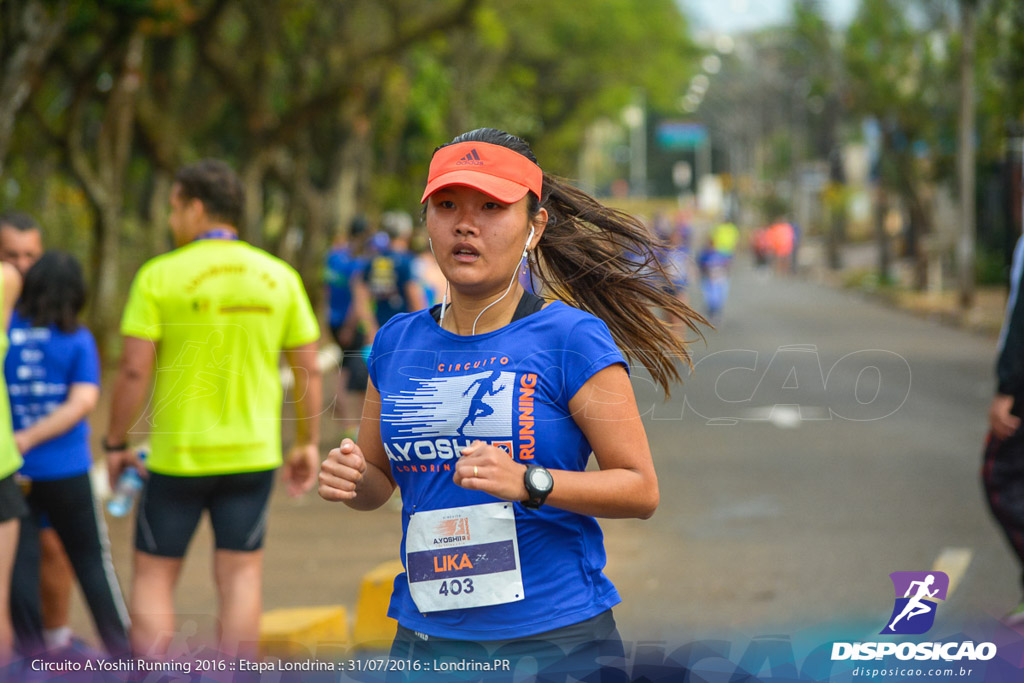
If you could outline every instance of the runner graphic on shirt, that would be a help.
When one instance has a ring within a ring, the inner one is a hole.
[[[458,436],[465,436],[464,429],[469,425],[473,425],[477,418],[484,418],[494,413],[494,408],[483,399],[488,396],[496,396],[505,388],[503,384],[495,390],[494,385],[502,376],[502,371],[493,371],[487,376],[476,379],[463,393],[463,397],[467,396],[475,387],[479,387],[471,399],[468,415],[457,430]]]
[[[502,370],[497,380],[491,379],[492,369],[467,375],[425,377],[413,379],[408,387],[382,400],[381,417],[383,423],[395,427],[395,438],[401,440],[415,440],[458,437],[463,439],[508,440],[512,438],[514,373]],[[473,398],[483,382],[479,403],[484,401],[482,413],[473,403]]]

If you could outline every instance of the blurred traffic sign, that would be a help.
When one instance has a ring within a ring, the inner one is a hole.
[[[702,146],[708,142],[707,128],[701,124],[682,121],[662,121],[657,125],[655,138],[659,147],[668,150],[691,149]]]

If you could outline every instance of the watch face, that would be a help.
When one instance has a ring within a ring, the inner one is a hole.
[[[552,478],[549,472],[545,469],[539,467],[530,470],[530,483],[533,488],[539,492],[547,491],[551,489],[553,482]]]

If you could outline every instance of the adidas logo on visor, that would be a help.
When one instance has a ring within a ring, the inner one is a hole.
[[[455,166],[464,165],[474,165],[479,166],[484,164],[476,149],[474,148],[462,158],[455,162]]]

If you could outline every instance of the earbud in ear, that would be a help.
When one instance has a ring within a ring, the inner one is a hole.
[[[525,243],[523,252],[522,257],[523,258],[527,257],[529,249],[530,244],[535,233],[535,228],[531,225],[530,233]]]

